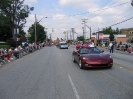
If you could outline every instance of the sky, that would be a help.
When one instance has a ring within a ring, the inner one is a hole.
[[[37,21],[41,21],[39,23],[46,28],[48,37],[51,34],[52,39],[61,38],[65,38],[65,36],[64,32],[67,32],[68,34],[68,39],[70,39],[70,35],[73,27],[75,31],[74,36],[75,37],[84,35],[83,34],[83,29],[84,25],[83,22],[84,18],[86,21],[86,25],[87,25],[85,30],[86,34],[85,35],[88,39],[90,36],[90,26],[91,28],[91,33],[94,33],[103,29],[104,28],[111,26],[112,26],[113,29],[116,29],[118,27],[119,29],[124,28],[132,28],[133,26],[133,19],[129,19],[133,17],[133,6],[131,6],[131,0],[25,0],[25,4],[31,7],[34,7],[34,12],[33,10],[27,19],[27,22],[24,29],[25,32],[28,33],[27,31],[30,26],[35,23],[35,13],[36,15]],[[54,30],[54,32],[51,31]]]

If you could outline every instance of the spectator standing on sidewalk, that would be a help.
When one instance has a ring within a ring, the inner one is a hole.
[[[111,41],[109,45],[110,53],[114,54],[113,53],[114,46],[112,42]]]

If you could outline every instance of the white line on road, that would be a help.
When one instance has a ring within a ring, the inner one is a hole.
[[[77,91],[71,78],[69,74],[68,73],[69,80],[73,89],[74,93],[75,93],[76,99],[80,99],[80,98]]]

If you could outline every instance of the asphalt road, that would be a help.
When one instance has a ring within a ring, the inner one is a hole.
[[[133,64],[132,60],[133,56],[130,55],[130,56],[119,53],[113,54],[112,57],[114,57],[114,66],[110,69],[82,69],[84,70],[79,69],[78,65],[77,64],[72,62],[72,51],[76,49],[75,48],[70,46],[69,49],[59,49],[54,46],[52,47],[46,47],[31,54],[29,54],[20,59],[15,60],[10,63],[6,64],[2,67],[0,67],[0,99],[133,99],[133,66],[130,66]],[[109,51],[105,51],[106,54]]]

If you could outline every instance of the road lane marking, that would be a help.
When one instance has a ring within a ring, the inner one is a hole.
[[[76,99],[80,99],[80,98],[77,91],[71,78],[69,74],[68,73],[68,77],[72,87],[76,97]]]
[[[114,63],[115,65],[121,67],[119,68],[124,68],[133,72],[133,68],[132,67],[128,67],[124,65],[116,63],[115,61]]]

